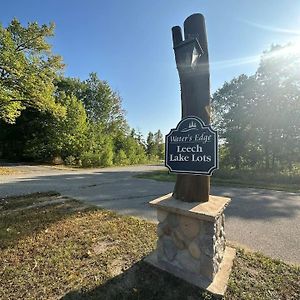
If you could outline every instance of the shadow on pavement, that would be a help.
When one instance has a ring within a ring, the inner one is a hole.
[[[144,217],[150,219],[156,219],[155,213],[148,205],[149,201],[172,191],[174,183],[135,178],[134,176],[141,171],[115,171],[111,170],[108,172],[101,172],[88,173],[78,172],[70,174],[59,174],[44,176],[32,176],[25,178],[20,178],[0,185],[0,197],[15,195],[26,194],[37,192],[56,191],[64,195],[89,202],[103,208],[116,210],[120,213]],[[227,218],[234,217],[245,219],[266,220],[274,218],[291,218],[295,216],[299,213],[300,207],[299,194],[260,189],[242,188],[218,187],[212,187],[212,194],[220,196],[228,196],[233,199],[226,211]]]

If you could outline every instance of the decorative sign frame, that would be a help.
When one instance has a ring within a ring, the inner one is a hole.
[[[198,175],[204,175],[211,176],[214,170],[218,169],[218,140],[217,131],[213,129],[210,125],[205,125],[203,121],[199,118],[194,116],[188,116],[180,121],[175,129],[173,129],[165,136],[165,165],[171,173],[182,173]]]

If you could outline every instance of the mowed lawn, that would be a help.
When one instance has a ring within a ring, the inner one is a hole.
[[[299,169],[297,172],[289,174],[290,173],[275,173],[263,171],[253,170],[230,170],[223,169],[215,171],[211,179],[212,185],[217,186],[244,187],[254,188],[258,188],[291,192],[300,192],[300,174]],[[134,177],[141,178],[150,179],[160,181],[176,182],[176,174],[165,171],[154,171],[137,175]]]
[[[166,299],[179,300],[214,299],[211,295],[143,262],[143,258],[155,248],[156,238],[156,225],[136,218],[123,216],[85,204],[76,200],[63,197],[55,193],[44,193],[19,197],[0,199],[0,299],[130,299]],[[257,253],[251,253],[238,249],[225,299],[300,299],[300,268],[274,260]]]

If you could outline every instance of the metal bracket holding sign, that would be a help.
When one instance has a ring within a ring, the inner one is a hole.
[[[170,172],[177,173],[183,173],[199,175],[206,175],[210,176],[214,170],[218,169],[218,142],[217,131],[213,129],[210,125],[205,125],[203,121],[199,118],[194,116],[190,116],[181,120],[178,124],[176,128],[171,130],[169,134],[165,138],[165,165],[169,170]]]

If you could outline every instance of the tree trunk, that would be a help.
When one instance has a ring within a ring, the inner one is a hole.
[[[177,26],[172,28],[175,57],[180,80],[181,90],[182,118],[189,116],[198,116],[205,124],[209,124],[210,120],[210,94],[209,71],[208,54],[206,33],[204,17],[200,14],[194,14],[186,19],[184,23],[184,29],[185,41],[182,37],[181,28]],[[188,175],[178,174],[172,197],[187,202],[205,202],[209,200],[210,184],[210,177],[201,175]]]
[[[274,173],[275,170],[275,155],[273,152],[272,157],[272,169]]]
[[[267,144],[265,148],[265,166],[266,170],[269,170],[270,168],[269,151],[269,145]]]

